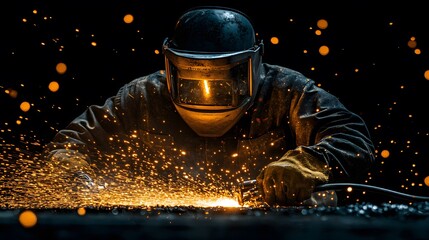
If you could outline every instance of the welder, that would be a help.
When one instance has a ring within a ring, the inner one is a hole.
[[[124,168],[133,176],[156,172],[175,182],[179,177],[172,177],[173,172],[200,181],[210,181],[215,185],[231,187],[239,182],[256,178],[256,184],[263,199],[269,205],[317,204],[317,194],[314,190],[316,185],[338,181],[359,181],[365,178],[374,160],[374,147],[367,127],[362,117],[346,108],[337,97],[317,85],[315,81],[290,68],[263,62],[264,48],[263,39],[255,32],[252,22],[246,14],[238,10],[219,6],[205,6],[189,9],[180,16],[171,34],[163,41],[162,48],[166,68],[135,79],[121,87],[116,95],[107,99],[103,105],[92,105],[57,133],[53,140],[45,148],[48,159],[57,168],[65,169],[66,173],[84,180],[91,187],[96,184],[99,174],[114,175],[116,171],[108,168]]]

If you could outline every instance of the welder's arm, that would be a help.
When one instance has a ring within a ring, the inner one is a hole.
[[[74,150],[58,149],[59,150],[52,151],[50,155],[48,155],[49,160],[50,172],[55,178],[58,183],[63,185],[72,186],[73,189],[77,191],[82,190],[88,190],[91,192],[96,192],[102,188],[104,188],[104,184],[101,180],[97,178],[94,170],[89,164],[86,156]]]
[[[92,157],[98,157],[97,154],[100,151],[104,152],[111,149],[117,145],[117,141],[113,141],[123,135],[124,123],[123,117],[125,115],[115,103],[115,98],[112,97],[106,100],[105,104],[100,106],[96,105],[91,105],[80,115],[73,120],[66,128],[62,129],[56,134],[51,142],[47,146],[46,151],[61,149],[77,150],[91,158]]]
[[[289,114],[290,129],[295,137],[296,146],[301,148],[301,150],[321,162],[322,165],[328,165],[331,170],[330,177],[334,180],[344,181],[357,180],[364,180],[374,161],[374,147],[367,126],[360,116],[350,111],[340,102],[338,98],[309,82],[301,93],[297,93],[297,95],[292,102]]]
[[[286,120],[295,139],[296,148],[288,152],[277,161],[271,163],[263,169],[258,178],[259,187],[268,203],[282,203],[299,202],[309,197],[313,191],[315,186],[328,181],[359,180],[366,176],[371,164],[374,160],[374,147],[367,128],[362,118],[346,109],[335,96],[317,87],[311,80],[301,89],[290,91],[290,107]]]
[[[98,169],[102,169],[109,164],[105,161],[106,155],[120,152],[121,145],[130,134],[126,135],[124,129],[129,128],[128,122],[132,122],[135,118],[134,114],[138,111],[134,108],[135,104],[132,101],[133,98],[126,98],[130,93],[126,87],[120,89],[117,95],[106,100],[104,104],[100,106],[96,105],[89,106],[81,115],[77,117],[65,128],[60,130],[54,137],[52,141],[45,146],[44,153],[48,162],[53,162],[52,166],[57,168],[69,176],[74,176],[77,180],[81,179],[87,182],[89,187],[95,179],[94,170]]]
[[[116,95],[107,99],[103,105],[90,105],[82,114],[78,116],[65,127],[58,132],[54,137],[51,142],[46,145],[44,151],[46,155],[52,156],[58,150],[73,150],[85,156],[88,163],[98,165],[98,161],[104,158],[103,154],[111,154],[119,152],[123,142],[129,139],[125,139],[131,135],[127,129],[137,129],[133,124],[136,124],[138,109],[138,103],[133,96],[138,94],[127,85],[120,89]]]
[[[75,188],[86,188],[94,191],[98,187],[95,182],[96,176],[94,170],[103,166],[105,157],[104,150],[109,149],[109,137],[115,132],[110,129],[120,129],[119,126],[115,126],[113,112],[111,111],[112,101],[108,99],[104,106],[91,106],[83,113],[72,121],[66,128],[62,129],[58,132],[50,143],[45,146],[45,158],[52,168],[52,172],[58,175],[59,180],[67,181],[63,184],[69,186],[77,185]]]

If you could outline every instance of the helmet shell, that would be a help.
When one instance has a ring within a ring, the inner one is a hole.
[[[234,9],[218,7],[202,7],[192,9],[183,14],[176,23],[174,34],[171,40],[172,47],[182,50],[205,52],[228,52],[245,50],[251,48],[255,43],[255,33],[252,24],[246,15]]]

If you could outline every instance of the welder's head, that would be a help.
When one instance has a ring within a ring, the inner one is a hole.
[[[251,104],[258,89],[261,62],[263,51],[263,41],[257,41],[254,29],[250,21],[246,15],[234,9],[219,7],[200,7],[191,9],[183,14],[177,22],[173,36],[164,40],[163,51],[165,57],[166,73],[168,88],[174,104],[178,112],[189,126],[200,136],[211,137],[222,136],[238,121]]]

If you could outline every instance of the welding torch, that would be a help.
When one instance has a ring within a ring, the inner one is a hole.
[[[376,193],[380,193],[386,195],[396,198],[409,201],[429,201],[429,196],[422,196],[412,195],[376,186],[372,185],[355,183],[325,183],[327,184],[316,185],[314,191],[324,191],[328,190],[335,191],[341,191],[343,190],[350,191],[353,189],[357,189],[369,191]],[[241,206],[248,205],[257,206],[264,205],[264,201],[262,196],[259,192],[256,180],[254,179],[241,182],[236,189],[235,195],[238,202]]]

